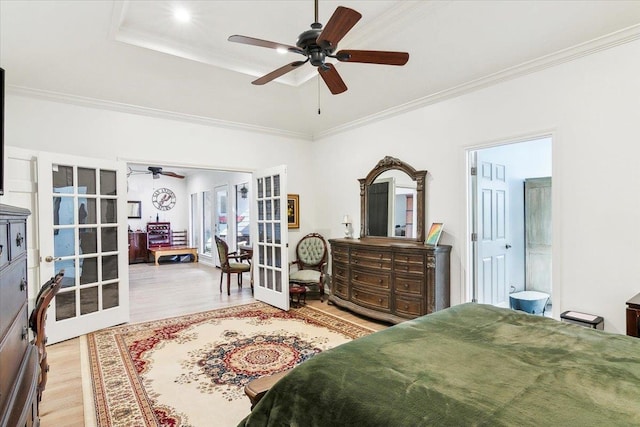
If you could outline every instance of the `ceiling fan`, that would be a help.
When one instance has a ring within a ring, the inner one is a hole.
[[[311,29],[300,34],[295,46],[278,43],[240,35],[233,35],[228,38],[229,41],[239,43],[275,49],[284,50],[305,56],[306,60],[296,61],[279,68],[252,82],[255,85],[263,85],[295,69],[308,62],[317,67],[319,74],[333,95],[346,92],[347,87],[334,66],[326,61],[327,58],[334,58],[341,62],[351,62],[402,66],[409,60],[409,54],[405,52],[377,51],[367,50],[342,50],[334,53],[340,41],[362,17],[360,13],[352,9],[340,6],[336,9],[324,28],[322,24],[318,22],[318,0],[315,0],[315,20],[311,25]]]
[[[162,167],[149,166],[146,171],[136,170],[131,169],[129,166],[127,176],[134,174],[152,174],[153,179],[159,179],[161,175],[182,179],[186,177],[185,176],[169,171],[163,171]]]

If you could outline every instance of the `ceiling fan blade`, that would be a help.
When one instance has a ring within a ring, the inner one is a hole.
[[[289,72],[306,63],[308,61],[296,61],[279,68],[252,82],[252,84],[257,85],[263,85]]]
[[[352,9],[341,6],[339,6],[335,11],[316,40],[316,43],[320,46],[327,48],[335,48],[339,42],[356,23],[361,19],[362,15],[358,12]]]
[[[181,179],[185,178],[185,176],[178,174],[174,172],[170,172],[160,171],[159,173],[163,175],[172,177]]]
[[[335,68],[332,64],[327,63],[322,66],[318,67],[318,71],[325,83],[328,87],[332,94],[336,95],[344,92],[348,89],[346,85]]]
[[[395,65],[401,66],[406,64],[409,58],[409,53],[403,52],[377,51],[365,50],[342,50],[337,53],[336,57],[339,61],[344,62],[368,63],[374,64]]]
[[[228,38],[228,41],[238,43],[256,46],[274,49],[283,49],[294,53],[305,54],[303,50],[295,46],[288,45],[255,38],[246,36],[238,35],[233,35]]]

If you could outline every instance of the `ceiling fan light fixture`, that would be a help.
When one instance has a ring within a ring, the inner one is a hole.
[[[191,14],[190,13],[187,9],[183,8],[176,8],[174,11],[173,15],[175,20],[182,23],[186,23],[190,22],[191,18]]]

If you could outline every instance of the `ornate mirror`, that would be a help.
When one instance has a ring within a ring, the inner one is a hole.
[[[418,171],[406,163],[396,158],[386,156],[370,171],[366,178],[359,179],[360,185],[361,209],[361,224],[360,237],[393,238],[423,242],[425,237],[425,197],[424,188],[427,171]]]

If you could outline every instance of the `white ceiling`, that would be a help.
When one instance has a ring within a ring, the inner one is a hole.
[[[615,44],[640,37],[640,1],[340,1],[319,0],[319,21],[325,23],[339,4],[357,10],[364,16],[340,43],[339,48],[406,51],[411,55],[405,67],[349,63],[335,65],[350,90],[340,95],[331,95],[310,63],[265,86],[253,86],[251,80],[302,57],[292,53],[281,55],[273,50],[227,42],[229,35],[238,34],[294,45],[299,34],[309,28],[314,16],[313,0],[259,1],[40,1],[0,0],[0,64],[5,70],[10,91],[129,110],[225,125],[248,127],[309,138],[318,137],[367,120],[444,99],[469,90],[566,61]],[[176,22],[171,15],[177,5],[190,11],[193,19],[187,25]]]

